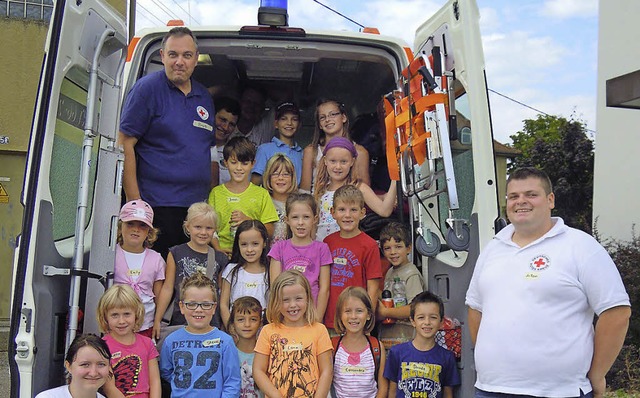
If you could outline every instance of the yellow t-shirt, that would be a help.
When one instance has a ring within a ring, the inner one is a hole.
[[[221,248],[226,249],[231,249],[233,245],[234,233],[232,233],[229,223],[232,211],[239,210],[252,219],[258,220],[265,224],[278,221],[279,217],[267,190],[263,188],[250,183],[249,187],[242,193],[236,194],[229,191],[224,184],[214,187],[211,191],[209,197],[208,202],[215,210],[218,216],[218,220],[217,231]]]
[[[255,352],[266,355],[268,359],[267,374],[272,382],[282,395],[289,398],[300,397],[311,397],[315,395],[319,376],[318,355],[333,349],[332,344],[326,328],[323,324],[317,322],[303,327],[288,327],[281,325],[268,324],[262,328],[255,347]]]

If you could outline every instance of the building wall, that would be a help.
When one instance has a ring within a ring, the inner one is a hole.
[[[593,213],[594,223],[602,237],[627,240],[631,238],[633,225],[640,226],[640,174],[640,157],[638,153],[640,145],[640,110],[606,107],[606,80],[635,71],[640,70],[640,58],[636,47],[640,40],[640,25],[637,21],[637,17],[640,13],[640,2],[636,0],[600,0],[599,7],[598,76],[597,87],[597,113],[596,130]]]
[[[9,319],[13,256],[17,237],[21,229],[23,207],[20,201],[33,112],[44,51],[44,46],[48,25],[42,21],[15,19],[0,17],[0,36],[6,39],[0,40],[0,52],[3,56],[3,66],[0,70],[0,85],[3,89],[0,95],[0,166],[0,235],[0,320]]]

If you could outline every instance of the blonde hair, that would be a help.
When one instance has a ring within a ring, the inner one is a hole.
[[[314,194],[317,201],[319,201],[323,194],[327,191],[329,186],[331,182],[330,178],[325,161],[325,155],[323,155],[317,165],[318,169],[315,181]],[[354,159],[354,163],[351,167],[347,176],[345,183],[345,185],[352,185],[356,186],[360,183],[355,165],[355,157]],[[334,148],[330,148],[330,150]]]
[[[132,309],[135,315],[135,320],[134,331],[138,331],[142,325],[144,319],[145,311],[144,307],[140,298],[129,285],[123,284],[115,284],[108,289],[102,296],[99,301],[96,316],[100,331],[107,334],[109,330],[107,315],[109,311],[119,308]]]
[[[265,171],[263,175],[263,186],[271,195],[273,191],[271,183],[271,175],[273,174],[282,167],[285,171],[290,173],[292,178],[292,182],[291,186],[286,193],[289,194],[297,190],[297,177],[294,165],[289,157],[281,153],[277,153],[271,157],[267,163]]]
[[[369,318],[365,323],[363,333],[366,334],[370,333],[373,329],[375,325],[375,316],[370,298],[367,292],[364,288],[357,286],[349,286],[339,295],[336,307],[336,311],[334,317],[334,329],[340,334],[346,334],[346,328],[342,320],[342,314],[345,303],[351,297],[358,299],[364,304],[368,312]]]
[[[182,281],[180,288],[180,301],[184,300],[185,294],[188,289],[192,287],[197,288],[209,288],[213,295],[213,301],[217,303],[218,302],[218,298],[215,286],[212,280],[208,278],[205,274],[199,271],[196,271],[190,276]]]
[[[206,202],[196,202],[191,205],[188,209],[186,218],[183,224],[183,230],[186,235],[189,236],[189,231],[188,233],[187,227],[194,219],[199,218],[203,218],[213,223],[214,229],[217,229],[217,215],[214,209]]]
[[[276,279],[270,289],[270,293],[266,313],[267,321],[277,326],[283,324],[284,317],[281,311],[281,307],[283,299],[283,289],[288,286],[299,285],[303,287],[307,296],[307,307],[304,315],[306,323],[311,325],[315,322],[316,312],[312,296],[311,288],[307,279],[303,274],[296,270],[287,270],[280,274]]]
[[[154,227],[153,229],[150,226],[147,237],[143,243],[143,248],[151,248],[153,244],[158,238],[159,229]],[[121,247],[124,242],[122,231],[122,227],[123,221],[118,219],[117,228],[117,242]]]

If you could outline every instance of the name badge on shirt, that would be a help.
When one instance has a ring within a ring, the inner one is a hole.
[[[343,257],[335,257],[333,260],[334,264],[345,265],[347,264],[347,259]]]
[[[116,359],[121,357],[121,352],[119,351],[117,352],[112,353],[111,357],[112,359]]]
[[[202,346],[205,347],[211,347],[219,345],[221,340],[220,338],[214,338],[216,339],[205,340],[202,342]]]
[[[257,288],[258,285],[257,282],[246,282],[245,285],[246,288],[251,289]]]
[[[295,270],[296,270],[304,274],[306,270],[306,266],[298,265],[296,265],[291,268]]]
[[[283,349],[284,352],[301,351],[303,350],[303,346],[302,343],[299,343],[295,344],[287,344]]]
[[[236,203],[240,201],[241,200],[237,197],[228,197],[227,199],[229,203]]]
[[[210,125],[206,123],[200,121],[194,120],[193,122],[193,126],[199,128],[207,130],[211,132],[212,130],[213,132],[213,126]]]
[[[137,269],[131,270],[131,268],[128,272],[128,275],[132,277],[136,277],[141,275],[141,270]]]
[[[346,365],[341,368],[343,374],[364,374],[366,371],[365,367],[359,366]]]

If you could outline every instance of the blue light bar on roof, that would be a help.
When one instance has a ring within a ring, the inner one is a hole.
[[[281,26],[288,26],[287,0],[261,0],[258,15],[258,25],[266,25],[274,27]]]

